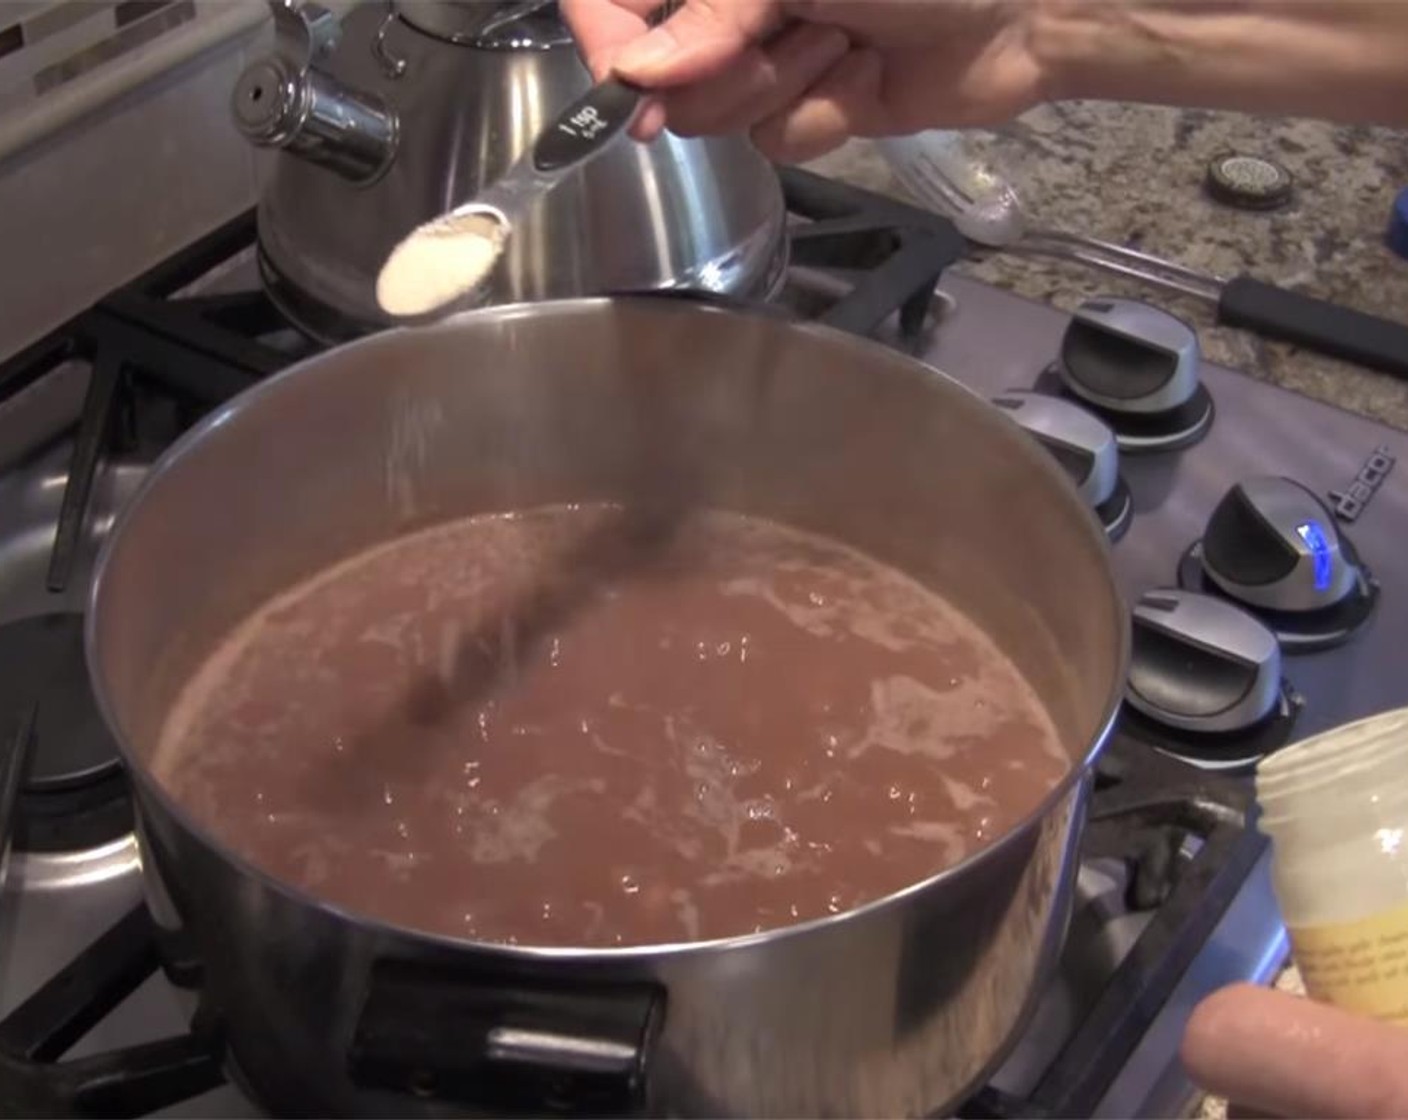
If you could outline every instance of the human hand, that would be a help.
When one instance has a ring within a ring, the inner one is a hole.
[[[613,73],[656,92],[638,118],[634,135],[649,140],[666,127],[682,136],[748,132],[761,151],[777,160],[800,161],[820,156],[851,137],[901,134],[939,126],[965,127],[1001,123],[1047,96],[1045,77],[1029,42],[1031,0],[691,0],[657,27],[648,30],[646,20],[661,0],[562,0],[562,9],[595,78]]]
[[[1199,1005],[1189,1023],[1182,1045],[1183,1062],[1196,1084],[1238,1106],[1249,1107],[1267,1116],[1337,1119],[1408,1117],[1408,1029],[1365,1018],[1309,999],[1248,985],[1236,985],[1214,993]]]

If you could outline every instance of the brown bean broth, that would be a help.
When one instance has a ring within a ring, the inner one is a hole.
[[[1016,668],[967,617],[907,576],[836,543],[756,518],[714,511],[692,513],[669,526],[647,525],[616,507],[591,504],[469,518],[420,532],[358,555],[279,596],[234,630],[188,681],[164,729],[157,757],[157,775],[206,830],[266,871],[333,904],[392,923],[453,936],[535,945],[612,946],[688,941],[748,933],[847,910],[923,879],[959,861],[1030,812],[1070,768],[1050,718]]]

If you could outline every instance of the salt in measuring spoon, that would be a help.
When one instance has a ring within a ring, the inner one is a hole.
[[[613,77],[599,83],[561,112],[539,135],[532,145],[500,178],[468,202],[417,227],[390,254],[378,274],[376,289],[377,302],[386,313],[411,321],[456,310],[471,302],[502,254],[516,223],[546,191],[606,149],[635,119],[643,101],[643,90]]]

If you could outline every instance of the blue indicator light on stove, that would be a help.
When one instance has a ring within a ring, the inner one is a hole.
[[[1313,575],[1315,589],[1320,592],[1329,588],[1333,570],[1333,554],[1328,535],[1319,522],[1312,520],[1296,525],[1296,533],[1309,548],[1313,564]]]

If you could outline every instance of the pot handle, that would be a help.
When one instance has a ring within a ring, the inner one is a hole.
[[[375,963],[347,1057],[350,1076],[360,1087],[398,1092],[502,1114],[622,1116],[642,1107],[650,1055],[664,1017],[665,990],[657,984],[579,981],[565,984],[480,971],[467,973],[411,962],[385,960]]]

